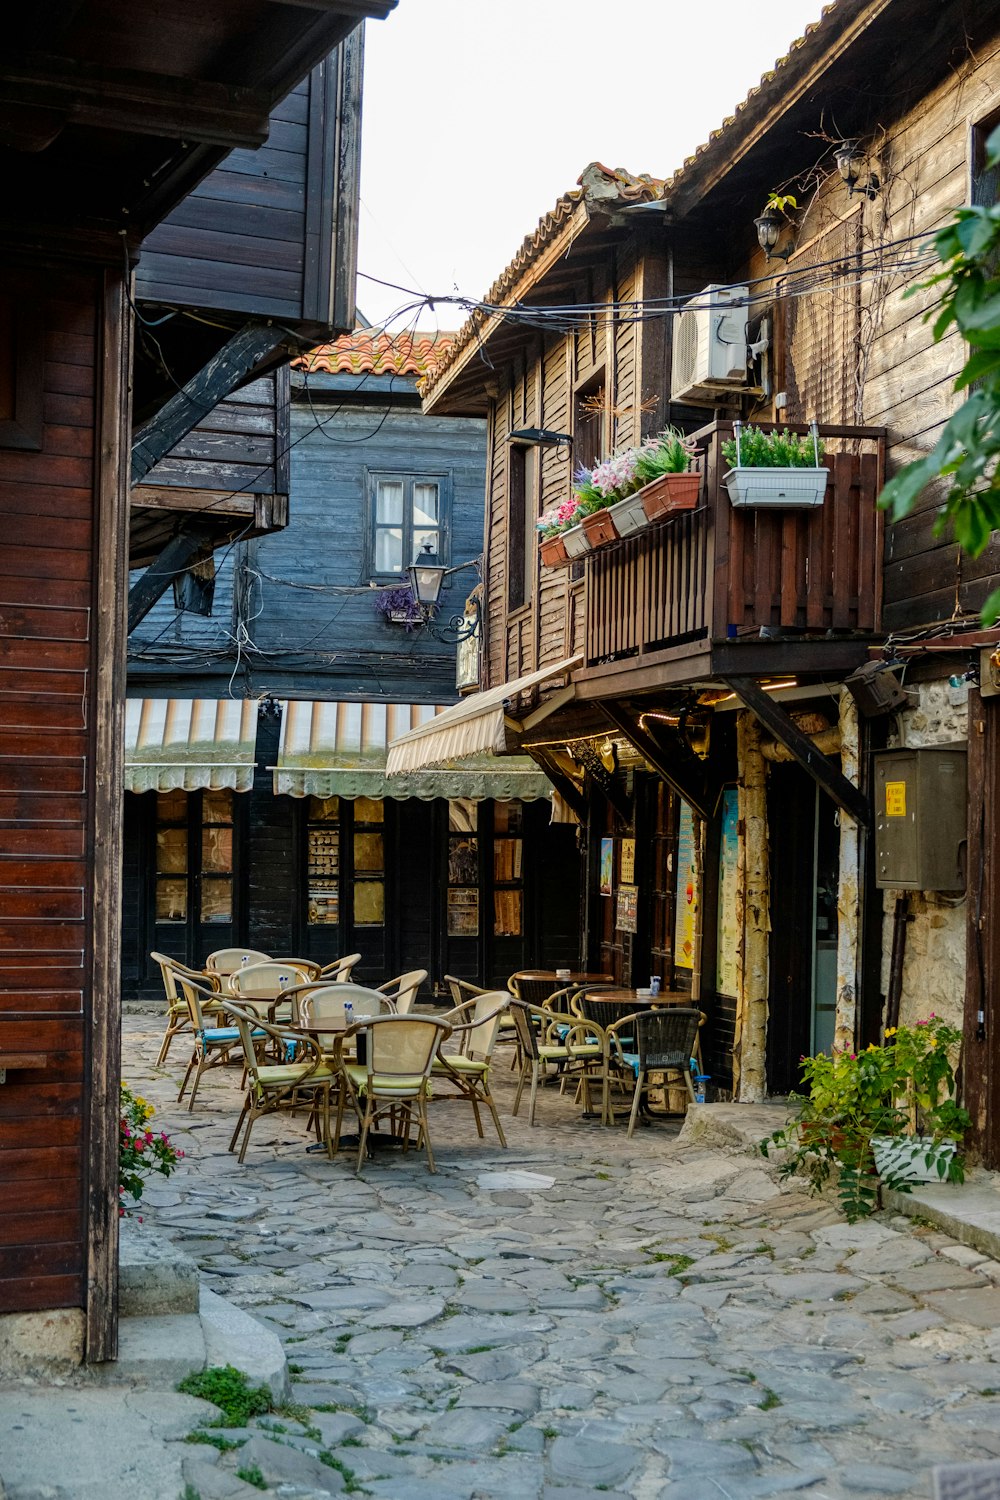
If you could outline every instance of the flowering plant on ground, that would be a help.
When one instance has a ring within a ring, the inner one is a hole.
[[[120,1087],[119,1173],[119,1216],[129,1215],[142,1196],[146,1178],[155,1172],[165,1176],[171,1175],[184,1153],[172,1147],[167,1134],[149,1129],[149,1123],[155,1112],[150,1104],[123,1082]]]
[[[820,1192],[833,1178],[845,1216],[852,1222],[877,1208],[879,1188],[872,1148],[872,1137],[923,1134],[934,1147],[944,1142],[960,1142],[971,1121],[955,1099],[954,1063],[962,1033],[933,1014],[913,1027],[888,1028],[883,1045],[872,1045],[858,1053],[836,1050],[801,1059],[802,1074],[809,1091],[790,1096],[797,1113],[788,1126],[759,1143],[764,1156],[774,1149],[785,1150],[781,1173],[804,1175],[814,1192]],[[956,1154],[941,1174],[950,1181],[963,1181],[962,1161]],[[909,1184],[893,1179],[889,1185],[908,1192]]]

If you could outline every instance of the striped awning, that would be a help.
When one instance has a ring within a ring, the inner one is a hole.
[[[254,777],[258,703],[254,700],[221,699],[128,699],[126,705],[125,758],[125,790],[135,792],[229,788],[242,793],[251,790]]]
[[[551,796],[551,784],[528,757],[497,758],[481,754],[396,777],[387,775],[388,743],[432,721],[446,710],[429,704],[300,701],[284,702],[278,764],[273,768],[275,793],[297,796],[391,799],[533,800]]]
[[[583,660],[577,655],[554,663],[494,688],[467,696],[432,719],[415,726],[392,742],[388,759],[389,774],[412,772],[472,756],[494,755],[498,766],[516,758],[505,756],[508,723],[517,732],[523,731],[525,725],[509,718],[506,706],[522,693],[558,675],[567,674]],[[550,702],[530,717],[537,718],[557,701]]]

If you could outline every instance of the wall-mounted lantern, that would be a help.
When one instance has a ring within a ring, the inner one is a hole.
[[[874,199],[880,190],[881,185],[878,175],[869,165],[867,154],[857,139],[850,138],[840,142],[835,151],[834,158],[838,172],[848,189],[849,196],[853,197],[856,190],[862,193],[870,200]]]

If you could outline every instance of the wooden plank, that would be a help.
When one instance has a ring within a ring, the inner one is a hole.
[[[857,552],[858,560],[858,606],[856,626],[859,630],[874,631],[879,627],[876,612],[876,577],[879,572],[878,513],[874,498],[879,493],[878,474],[879,456],[871,454],[861,454],[858,461],[859,465],[857,506],[858,520]]]
[[[131,508],[133,512],[145,510],[170,511],[186,514],[209,512],[216,516],[253,517],[255,501],[254,492],[235,493],[227,490],[197,489],[182,486],[142,485],[134,486],[131,492]]]
[[[830,623],[833,629],[849,629],[856,626],[856,609],[852,608],[851,573],[857,566],[857,550],[854,544],[854,528],[852,523],[858,502],[856,461],[853,455],[844,453],[834,454],[833,472],[832,559],[832,593],[833,599]],[[824,510],[830,502],[829,496],[824,505]]]
[[[0,1277],[0,1312],[22,1312],[80,1306],[82,1301],[82,1275],[70,1273],[62,1275],[24,1277],[20,1278]]]

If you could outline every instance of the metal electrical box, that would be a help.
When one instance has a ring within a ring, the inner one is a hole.
[[[904,890],[957,892],[965,889],[965,852],[967,833],[967,757],[965,744],[948,744],[940,746],[880,751],[874,754],[876,833],[876,886]]]

